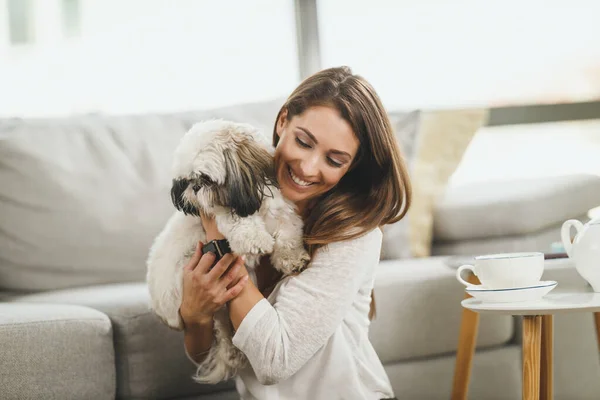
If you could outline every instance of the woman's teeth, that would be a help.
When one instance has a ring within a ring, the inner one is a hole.
[[[288,168],[290,175],[293,181],[297,184],[301,186],[309,186],[313,184],[314,183],[304,181],[297,177],[290,168]]]

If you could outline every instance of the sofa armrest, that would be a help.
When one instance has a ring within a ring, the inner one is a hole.
[[[600,205],[600,176],[584,174],[562,176],[474,183],[468,185],[448,187],[444,195],[438,198],[434,214],[434,241],[443,242],[453,242],[507,236],[515,236],[535,233],[561,223],[567,219],[581,216],[591,209]]]
[[[107,315],[113,327],[114,333],[114,345],[117,385],[117,398],[173,398],[197,395],[233,389],[235,384],[231,381],[215,385],[201,385],[192,380],[196,368],[186,356],[184,350],[183,333],[167,328],[149,308],[149,296],[146,283],[136,283],[116,284],[47,292],[13,298],[12,301],[46,303],[79,304],[98,310]]]
[[[73,399],[80,398],[106,400],[113,399],[116,391],[115,362],[113,347],[113,333],[110,321],[106,315],[96,310],[84,306],[57,304],[35,304],[15,302],[2,302],[0,306],[0,346],[2,354],[0,358],[0,397],[7,399],[35,399],[40,398]]]

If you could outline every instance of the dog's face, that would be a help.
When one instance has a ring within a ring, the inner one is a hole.
[[[266,185],[276,186],[276,182],[271,148],[257,130],[249,125],[220,120],[213,120],[195,124],[183,137],[175,152],[173,167],[173,185],[171,191],[172,202],[177,209],[187,214],[199,215],[200,209],[210,214],[216,205],[228,208],[241,217],[250,216],[259,209],[264,195],[270,195]]]

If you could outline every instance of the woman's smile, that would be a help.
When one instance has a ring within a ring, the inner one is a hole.
[[[313,182],[304,180],[294,173],[291,167],[288,165],[287,169],[288,173],[288,177],[290,178],[291,182],[296,188],[298,190],[305,190],[309,187],[317,184],[317,182]]]

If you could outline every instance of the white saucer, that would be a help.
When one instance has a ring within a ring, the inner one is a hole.
[[[494,302],[503,303],[510,302],[533,301],[538,300],[548,293],[557,286],[557,281],[540,281],[535,285],[518,288],[494,289],[489,289],[482,285],[471,285],[466,288],[466,292],[478,300],[486,302]]]

